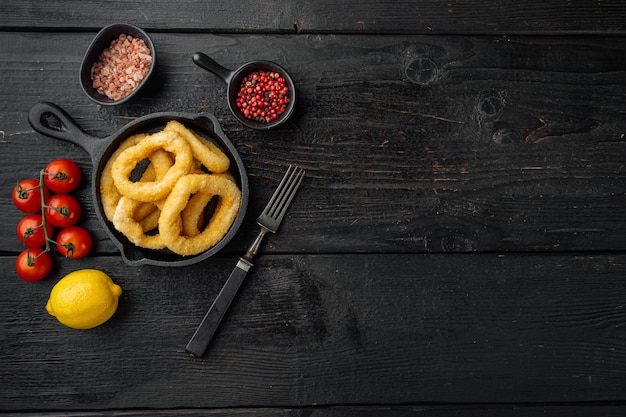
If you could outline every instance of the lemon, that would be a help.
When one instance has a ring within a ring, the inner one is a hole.
[[[121,287],[113,282],[109,276],[100,270],[92,269],[83,269],[72,272],[61,279],[53,288],[45,309],[60,322],[69,327],[77,329],[89,329],[100,325],[110,319],[117,309],[119,297],[122,292]]]

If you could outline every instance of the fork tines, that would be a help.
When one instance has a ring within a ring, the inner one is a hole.
[[[274,194],[273,194],[262,215],[268,216],[276,222],[280,222],[285,214],[289,205],[300,185],[305,173],[304,169],[290,165]]]

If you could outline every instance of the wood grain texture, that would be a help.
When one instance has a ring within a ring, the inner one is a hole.
[[[153,267],[125,268],[117,258],[106,257],[58,264],[55,276],[35,284],[5,278],[0,296],[0,410],[170,408],[288,407],[343,405],[382,405],[432,403],[550,403],[617,401],[624,397],[624,310],[626,259],[622,256],[517,256],[432,254],[428,255],[340,255],[262,256],[202,361],[184,353],[184,346],[232,267],[236,259],[211,259],[200,265],[171,270]],[[117,314],[107,324],[87,332],[61,327],[43,308],[55,277],[84,265],[97,266],[111,275],[124,289]],[[3,276],[12,268],[12,257],[1,257]]]
[[[174,2],[140,0],[131,2],[115,0],[103,2],[97,0],[44,2],[33,0],[5,0],[0,15],[0,28],[50,28],[56,30],[96,30],[109,24],[121,22],[133,23],[150,30],[205,31],[224,33],[340,33],[397,34],[497,34],[544,33],[622,33],[626,26],[626,5],[619,1],[576,2],[557,0],[547,0],[542,2],[505,0],[487,3],[481,0],[430,0],[382,2],[373,0],[365,1],[347,1],[313,0],[301,1],[275,0],[263,2],[246,1],[228,2],[214,2],[185,0]]]
[[[617,405],[586,406],[564,405],[506,405],[494,404],[492,405],[425,405],[383,406],[314,406],[310,407],[270,408],[203,409],[197,410],[186,409],[164,410],[114,410],[101,412],[93,411],[26,413],[21,413],[19,417],[157,417],[174,415],[178,417],[442,417],[525,417],[537,415],[547,415],[557,417],[587,417],[591,415],[622,415],[625,411],[623,406]]]
[[[34,176],[51,158],[67,156],[77,160],[84,170],[87,184],[92,175],[89,155],[76,146],[34,133],[25,119],[31,105],[43,99],[61,105],[91,136],[110,136],[135,117],[160,111],[213,112],[239,151],[250,175],[252,196],[244,231],[254,229],[253,219],[259,213],[289,163],[300,163],[309,173],[279,237],[270,236],[265,250],[319,253],[382,252],[603,251],[626,248],[625,141],[624,101],[626,77],[620,63],[626,52],[625,38],[539,37],[403,37],[319,35],[297,36],[233,36],[156,34],[159,69],[150,89],[135,101],[112,109],[92,105],[80,90],[77,80],[80,59],[92,36],[85,34],[49,33],[4,33],[0,66],[0,187],[8,189],[21,178]],[[225,84],[215,76],[194,66],[190,58],[194,51],[203,50],[231,69],[256,58],[278,61],[292,73],[298,87],[298,106],[294,119],[274,132],[255,132],[236,124],[225,103]],[[13,229],[21,214],[4,198],[0,206],[7,219],[0,227],[0,251],[18,251]],[[115,252],[96,219],[87,185],[78,194],[86,209],[85,224],[95,232],[98,252]],[[238,236],[228,250],[241,252],[248,243],[247,236]]]
[[[5,0],[0,11],[0,189],[0,287],[0,415],[93,417],[97,416],[440,417],[496,417],[626,415],[625,285],[626,267],[626,104],[626,2],[434,0],[402,1],[277,1],[61,1]],[[126,267],[96,217],[89,184],[93,176],[91,158],[81,147],[35,134],[25,117],[33,104],[46,100],[62,106],[90,136],[108,137],[137,117],[156,112],[212,112],[240,153],[249,174],[251,193],[248,214],[237,237],[219,255],[186,268]],[[38,283],[25,283],[14,274],[15,255],[21,250],[14,228],[22,215],[13,207],[7,192],[19,179],[34,177],[47,162],[60,157],[71,157],[84,169],[85,181],[76,194],[86,212],[81,222],[96,238],[90,257],[75,262],[55,256],[50,277]],[[157,71],[147,91],[127,104],[111,108],[96,106],[84,96],[78,84],[79,64],[97,30],[116,22],[131,22],[149,31],[157,47]],[[190,62],[195,51],[205,52],[230,69],[255,59],[273,60],[288,69],[299,90],[294,118],[273,132],[247,130],[234,120],[225,102],[226,84]],[[274,190],[288,164],[303,165],[308,174],[278,234],[268,236],[254,266],[204,358],[197,360],[183,349],[257,229],[254,220]],[[123,289],[119,310],[108,323],[87,332],[62,327],[43,309],[52,287],[62,276],[81,267],[105,270]]]

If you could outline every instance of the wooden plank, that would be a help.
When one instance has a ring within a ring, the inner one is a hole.
[[[19,416],[28,417],[143,417],[177,416],[184,417],[357,417],[439,417],[443,415],[450,417],[524,417],[538,415],[549,415],[555,417],[587,417],[591,415],[622,415],[625,411],[623,406],[615,405],[498,405],[443,405],[365,406],[355,407],[345,406],[289,408],[248,408],[226,409],[199,409],[190,410],[186,409],[164,410],[120,410],[96,412],[83,411],[73,412],[20,413]]]
[[[626,5],[618,1],[578,2],[574,3],[557,0],[542,1],[540,5],[531,1],[501,1],[487,5],[481,0],[450,1],[430,0],[395,2],[391,5],[386,2],[372,1],[342,1],[316,0],[295,3],[287,0],[264,2],[243,1],[218,3],[184,0],[169,4],[161,3],[156,8],[152,1],[107,1],[87,0],[79,2],[66,1],[42,2],[34,0],[5,0],[0,15],[0,28],[51,28],[57,30],[96,30],[109,24],[121,22],[133,23],[150,30],[163,30],[253,33],[341,33],[400,34],[486,34],[555,33],[623,33],[626,27]]]
[[[30,411],[45,409],[82,410],[148,408],[298,407],[302,406],[357,405],[500,403],[552,403],[618,401],[625,396],[623,340],[626,256],[608,256],[451,254],[430,255],[335,255],[261,256],[202,361],[183,353],[184,346],[236,260],[225,258],[208,260],[201,265],[175,269],[149,267],[127,268],[114,256],[59,263],[52,277],[37,283],[27,283],[10,276],[14,259],[0,257],[0,336],[0,409]],[[97,267],[110,274],[124,289],[118,312],[107,324],[89,331],[77,331],[61,326],[42,309],[52,286],[62,274],[84,266]]]
[[[80,59],[92,37],[85,33],[0,33],[0,127],[0,187],[8,191],[19,179],[33,176],[51,159],[67,155],[83,166],[87,183],[91,178],[90,157],[79,147],[33,133],[25,117],[33,104],[44,99],[61,105],[91,136],[109,136],[137,116],[160,111],[213,112],[241,154],[249,173],[252,193],[248,219],[227,253],[239,253],[245,248],[257,214],[268,199],[287,164],[300,162],[309,174],[278,236],[270,236],[264,250],[327,253],[364,252],[447,252],[624,250],[626,243],[626,194],[623,99],[626,92],[626,78],[620,64],[626,53],[626,38],[409,36],[403,37],[314,35],[298,36],[226,36],[156,33],[159,68],[153,86],[133,103],[108,109],[93,105],[83,94],[77,82]],[[225,102],[225,83],[194,65],[190,57],[195,50],[205,51],[230,69],[255,58],[278,61],[290,71],[298,84],[298,106],[294,119],[275,132],[256,132],[236,124]],[[19,251],[13,229],[21,216],[6,198],[0,201],[5,220],[0,226],[0,251]],[[97,221],[87,185],[78,194],[86,209],[85,224],[95,234],[97,252],[116,253]]]

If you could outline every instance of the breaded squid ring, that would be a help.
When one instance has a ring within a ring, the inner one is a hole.
[[[100,186],[101,203],[102,203],[104,214],[109,221],[113,221],[113,217],[118,203],[122,195],[115,186],[111,173],[111,168],[113,163],[122,152],[128,148],[135,145],[147,136],[147,134],[137,134],[128,138],[121,143],[119,147],[111,156],[105,165],[101,175]],[[167,152],[162,149],[159,149],[149,156],[150,163],[142,175],[140,181],[148,182],[164,176],[168,169],[172,166],[172,162]],[[146,202],[136,209],[134,219],[141,222],[146,225],[155,224],[152,228],[143,230],[150,230],[156,228],[156,221],[158,221],[158,210],[155,219],[153,214],[152,219],[144,221],[143,218],[148,218],[157,208],[154,204]]]
[[[150,232],[156,230],[158,226],[158,220],[160,216],[160,208],[158,208],[158,205],[155,205],[153,211],[149,215],[144,218],[140,220],[136,220],[141,226],[144,233]],[[146,204],[151,204],[149,203],[143,203]]]
[[[111,169],[111,174],[115,185],[121,194],[135,200],[147,202],[155,201],[165,198],[169,193],[178,179],[189,172],[192,165],[193,157],[191,149],[186,140],[178,135],[173,136],[162,131],[151,135],[145,138],[135,145],[124,150],[113,163]],[[140,161],[148,157],[158,149],[163,149],[175,155],[174,163],[162,178],[149,182],[140,181],[134,182],[130,179],[132,172]]]
[[[234,182],[226,178],[208,174],[189,174],[180,178],[165,201],[163,205],[159,222],[159,232],[166,246],[175,253],[185,256],[194,255],[205,251],[217,244],[226,234],[233,223],[238,212],[241,201],[241,192]],[[188,203],[189,196],[201,191],[213,195],[219,196],[219,201],[212,217],[207,226],[199,233],[194,236],[183,236],[182,213]]]
[[[182,222],[182,233],[186,236],[194,236],[200,233],[202,224],[204,223],[204,212],[207,205],[213,197],[213,194],[203,191],[198,191],[190,197],[186,205],[181,214]]]
[[[172,162],[168,152],[162,149],[159,149],[149,156],[150,163],[139,181],[153,181],[163,178],[172,165]],[[165,200],[161,200],[156,202],[143,202],[136,208],[133,219],[141,223],[144,231],[150,231],[157,227],[160,210],[159,206]]]
[[[152,235],[146,235],[140,223],[134,220],[134,216],[136,208],[142,203],[136,200],[123,196],[119,201],[112,221],[115,228],[126,236],[130,242],[137,246],[156,250],[165,248],[165,244],[160,234]]]
[[[207,205],[212,199],[214,195],[203,190],[192,195],[182,213],[183,229],[183,234],[187,236],[194,236],[200,233],[202,224],[204,224],[204,212]],[[213,176],[219,176],[234,182],[234,179],[230,173],[226,172],[221,174],[213,174]]]
[[[100,188],[101,202],[105,216],[110,221],[112,221],[118,202],[122,195],[116,188],[111,174],[111,170],[113,163],[124,150],[138,143],[142,139],[148,136],[146,134],[136,134],[124,140],[110,157],[102,171],[100,179]],[[152,181],[154,178],[154,172],[152,172],[152,179],[147,179],[148,174],[143,174],[146,176],[146,180]]]
[[[169,121],[164,129],[165,132],[173,132],[177,133],[187,141],[191,148],[194,156],[204,166],[213,173],[222,173],[228,170],[230,165],[230,161],[227,155],[225,155],[217,145],[187,128],[179,122],[172,120]]]
[[[149,156],[150,162],[149,168],[151,165],[155,171],[155,175],[158,180],[164,177],[169,169],[172,167],[173,163],[169,153],[163,149],[158,149]]]
[[[138,205],[134,211],[133,219],[139,222],[151,215],[158,207],[154,203],[148,202],[139,202],[142,203]]]

